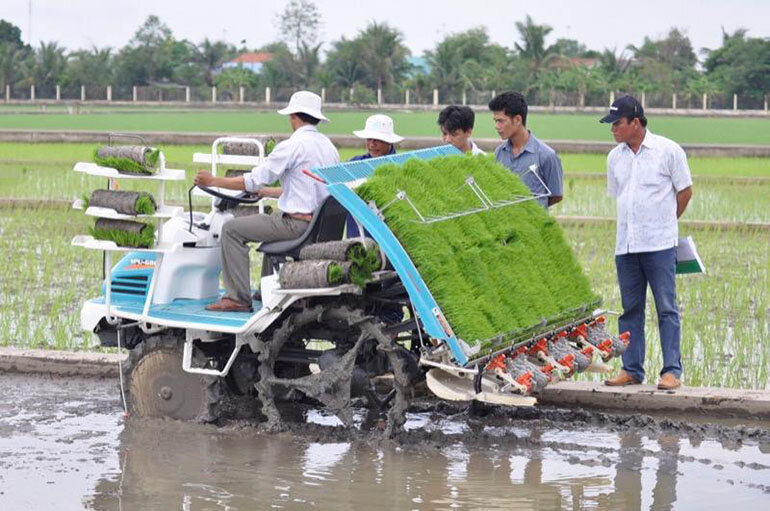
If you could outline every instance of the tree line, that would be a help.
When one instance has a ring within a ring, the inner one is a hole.
[[[171,29],[156,16],[149,16],[123,48],[96,48],[71,51],[54,42],[41,42],[36,48],[23,43],[19,27],[0,19],[0,87],[16,90],[35,85],[39,97],[51,97],[57,85],[66,91],[79,90],[81,85],[92,87],[112,86],[119,93],[138,85],[209,87],[227,89],[267,87],[352,90],[359,102],[373,102],[378,88],[391,97],[408,89],[418,98],[436,88],[445,99],[459,101],[460,90],[471,95],[483,91],[514,89],[539,98],[542,103],[557,94],[572,93],[584,98],[616,90],[635,93],[682,94],[699,98],[703,94],[734,94],[760,99],[770,91],[770,39],[750,37],[743,28],[723,35],[721,48],[696,50],[685,33],[674,27],[661,39],[646,38],[639,47],[591,49],[575,39],[559,38],[548,44],[551,27],[537,23],[529,16],[515,23],[517,33],[509,48],[491,41],[484,26],[448,35],[422,55],[424,66],[414,62],[401,32],[390,24],[372,21],[352,37],[329,42],[317,40],[323,16],[311,0],[290,0],[276,19],[284,38],[259,48],[249,48],[207,38],[197,43],[175,37]],[[242,68],[222,69],[222,64],[244,52],[267,52],[274,55],[257,74]]]

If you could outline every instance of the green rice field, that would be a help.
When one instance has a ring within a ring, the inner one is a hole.
[[[709,272],[705,275],[679,277],[677,283],[683,327],[682,349],[686,384],[691,385],[707,385],[743,388],[769,388],[770,344],[765,341],[770,333],[770,232],[748,229],[724,231],[706,230],[688,231],[683,228],[683,234],[693,234]],[[80,212],[57,207],[12,208],[0,206],[0,252],[6,257],[0,271],[0,345],[78,350],[92,350],[94,339],[79,330],[79,308],[84,300],[98,295],[101,277],[101,254],[95,251],[72,248],[69,241],[76,235],[84,233],[92,222]],[[565,235],[596,292],[603,296],[606,309],[620,311],[620,297],[616,282],[613,256],[614,242],[613,227],[569,225],[564,227]],[[654,308],[650,306],[647,316],[648,353],[646,370],[653,381],[660,368],[661,360]],[[257,275],[257,257],[253,257],[252,277]]]
[[[106,110],[94,110],[74,115],[63,113],[4,113],[0,108],[0,126],[5,129],[88,130],[128,132],[137,131],[207,132],[230,133],[287,133],[291,130],[285,117],[269,111],[165,111],[128,109],[124,111]],[[770,145],[770,118],[742,118],[662,116],[649,118],[649,127],[654,132],[671,138],[680,143],[734,144]],[[532,113],[528,119],[528,126],[539,138],[547,140],[613,141],[608,126],[597,122],[601,116],[592,114],[566,114]],[[393,117],[397,133],[406,136],[438,136],[439,132],[436,124],[437,112],[423,112],[394,111],[385,113]],[[322,131],[329,134],[347,134],[362,128],[366,117],[372,113],[364,111],[328,111],[329,123],[321,126]],[[497,138],[490,112],[479,112],[476,118],[474,136],[481,138]]]
[[[770,223],[770,160],[757,158],[694,158],[690,160],[694,178],[694,196],[684,220],[732,221],[739,225],[725,229],[680,226],[681,235],[692,234],[707,268],[707,274],[677,277],[678,292],[683,328],[682,350],[686,384],[770,389],[770,343],[765,342],[770,334],[770,229],[738,224],[750,222]],[[0,252],[6,258],[0,272],[0,345],[85,350],[99,349],[90,335],[79,331],[79,308],[84,299],[98,295],[101,277],[101,253],[70,247],[74,235],[86,233],[93,220],[53,200],[72,200],[104,184],[104,180],[71,172],[74,161],[89,161],[95,144],[32,144],[0,143]],[[621,307],[614,266],[614,223],[585,224],[569,221],[562,223],[566,238],[595,291],[604,298],[605,308],[618,311]],[[565,200],[550,211],[559,217],[592,216],[614,218],[615,204],[605,195],[604,155],[563,155]],[[169,184],[169,195],[173,202],[185,203],[192,178],[199,166],[191,164],[192,152],[211,150],[205,146],[164,146],[169,166],[186,169],[188,181]],[[651,296],[647,328],[648,343],[647,372],[653,381],[662,363]],[[8,205],[8,199],[27,199],[36,204],[23,207]],[[359,149],[341,149],[342,160],[363,151]],[[259,260],[253,256],[252,276],[256,280]],[[135,182],[121,182],[122,189],[136,188]],[[207,203],[200,199],[195,206],[205,208]],[[139,189],[155,190],[146,184]]]
[[[83,192],[103,183],[99,179],[72,172],[74,161],[90,161],[96,144],[84,143],[59,144],[55,143],[0,143],[0,197],[35,199],[78,199]],[[689,160],[695,183],[696,197],[686,215],[687,219],[751,221],[770,221],[770,212],[762,199],[770,194],[770,159],[758,158],[696,157]],[[554,208],[554,214],[609,216],[614,215],[614,202],[603,193],[606,156],[599,154],[568,154],[560,154],[565,172],[564,183],[565,195],[570,198]],[[191,163],[193,152],[210,152],[210,146],[168,145],[162,147],[169,167],[186,169],[188,181],[170,183],[168,189],[171,200],[183,203],[195,172],[205,166]],[[342,148],[339,153],[343,161],[366,151],[362,148]],[[126,189],[136,186],[147,186],[137,183],[127,183]],[[747,200],[739,200],[744,193]],[[708,186],[701,188],[701,183]]]

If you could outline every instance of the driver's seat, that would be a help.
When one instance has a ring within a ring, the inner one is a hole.
[[[267,269],[273,270],[274,265],[287,257],[298,258],[300,249],[308,244],[342,239],[343,230],[348,213],[334,197],[328,196],[320,206],[316,209],[306,230],[299,238],[294,239],[262,243],[257,250],[265,255],[263,263],[263,276]]]

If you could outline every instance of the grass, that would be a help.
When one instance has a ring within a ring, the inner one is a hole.
[[[225,111],[208,111],[182,112],[147,110],[128,110],[124,112],[92,113],[69,115],[60,113],[32,114],[7,113],[1,114],[3,129],[77,130],[120,131],[124,132],[159,131],[236,133],[288,133],[290,129],[286,118],[273,112]],[[650,118],[650,129],[656,133],[669,137],[680,143],[749,144],[767,145],[770,141],[770,118],[741,118],[661,116]],[[599,115],[585,114],[556,114],[534,113],[529,116],[528,125],[539,138],[546,140],[612,141],[608,126],[598,123]],[[399,112],[385,112],[394,119],[396,131],[403,136],[439,136],[436,122],[437,112]],[[331,134],[351,134],[353,130],[361,129],[367,116],[371,115],[372,111],[329,111],[330,124],[320,126],[323,132]],[[479,112],[476,118],[475,137],[496,139],[491,113]]]
[[[741,177],[762,178],[770,178],[770,158],[750,157],[690,157],[688,161],[692,175],[696,178],[700,177],[731,178]],[[596,173],[606,176],[606,154],[559,154],[565,173]]]
[[[770,196],[770,180],[759,183],[743,182],[739,183],[719,182],[709,182],[700,184],[696,181],[693,186],[693,198],[681,219],[686,220],[753,222],[770,222],[770,208],[767,201]],[[552,215],[583,215],[616,218],[616,205],[614,199],[606,195],[606,181],[602,179],[580,179],[566,176],[564,186],[564,201],[551,208]]]
[[[0,165],[16,165],[29,168],[42,165],[53,165],[68,169],[77,161],[92,161],[93,143],[20,143],[0,142]],[[698,177],[765,177],[770,178],[770,159],[754,157],[697,157],[688,159],[693,176]],[[578,154],[566,153],[560,155],[565,173],[584,173],[606,174],[606,154]],[[189,169],[200,166],[192,164],[192,155],[196,152],[210,152],[210,146],[196,145],[164,145],[160,147],[165,154],[168,167]],[[365,152],[363,141],[358,148],[340,148],[340,158],[344,161],[354,156]]]

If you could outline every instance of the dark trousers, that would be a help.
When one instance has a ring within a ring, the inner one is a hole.
[[[640,382],[644,381],[645,339],[645,314],[647,286],[651,288],[656,305],[663,359],[663,368],[660,374],[671,373],[679,379],[682,372],[680,344],[681,338],[681,330],[679,314],[676,301],[675,277],[676,263],[676,246],[662,251],[628,254],[616,256],[616,266],[624,313],[619,317],[619,332],[631,331],[630,344],[623,356],[623,369]]]

